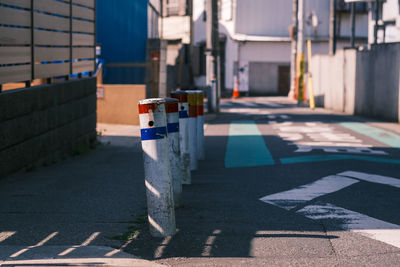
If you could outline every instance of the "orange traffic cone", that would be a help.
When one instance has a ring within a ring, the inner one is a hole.
[[[233,93],[232,97],[234,98],[238,98],[240,96],[239,87],[239,79],[238,81],[237,76],[235,76],[234,80],[235,78],[234,84]]]

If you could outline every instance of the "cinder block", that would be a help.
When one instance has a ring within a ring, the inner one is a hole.
[[[10,90],[0,94],[0,159],[0,176],[4,176],[10,173],[35,163],[39,160],[53,158],[64,153],[71,153],[77,145],[90,140],[96,137],[96,78],[89,78],[48,85],[43,85],[26,89]]]

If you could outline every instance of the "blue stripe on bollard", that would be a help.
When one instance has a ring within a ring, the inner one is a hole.
[[[168,133],[180,132],[179,131],[179,123],[168,123],[167,125]]]
[[[189,116],[188,117],[188,112],[186,111],[179,111],[179,118],[188,118]]]
[[[167,128],[165,127],[159,127],[155,128],[141,129],[141,140],[145,141],[146,140],[151,140],[162,139],[166,137],[167,135]]]

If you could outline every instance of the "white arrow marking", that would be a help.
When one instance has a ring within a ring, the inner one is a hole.
[[[308,218],[316,220],[327,219],[339,220],[340,227],[347,230],[359,233],[362,235],[400,248],[400,226],[395,224],[390,223],[359,213],[339,207],[329,204],[323,204],[309,205],[296,212]],[[259,200],[289,210],[293,209],[298,205],[329,193],[338,191],[359,181],[354,179],[343,177],[346,176],[369,182],[378,183],[400,188],[400,179],[389,177],[352,171],[348,171],[322,178],[313,183],[305,185],[286,191],[266,196]]]
[[[371,174],[364,173],[352,171],[347,171],[345,172],[339,173],[338,175],[356,178],[362,180],[374,183],[376,183],[388,185],[395,187],[400,188],[400,179],[389,177]]]
[[[389,244],[394,246],[400,248],[400,226],[398,225],[379,220],[372,217],[339,207],[338,207],[328,203],[327,204],[311,205],[305,207],[297,212],[308,218],[316,220],[327,219],[333,219],[340,220],[340,225],[343,229],[359,233],[364,236]]]
[[[294,208],[298,205],[324,195],[338,191],[360,181],[353,179],[340,176],[332,175],[320,179],[312,183],[308,184],[286,191],[266,196],[260,199],[262,201],[285,209],[290,210]]]

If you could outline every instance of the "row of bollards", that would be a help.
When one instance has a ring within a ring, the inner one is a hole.
[[[175,91],[171,93],[171,98],[153,98],[139,101],[139,111],[141,135],[143,153],[148,214],[151,235],[155,237],[163,237],[172,235],[176,233],[175,212],[174,208],[182,205],[182,184],[191,184],[191,170],[198,169],[198,160],[205,159],[204,140],[203,92],[199,90],[187,90],[185,91]]]

